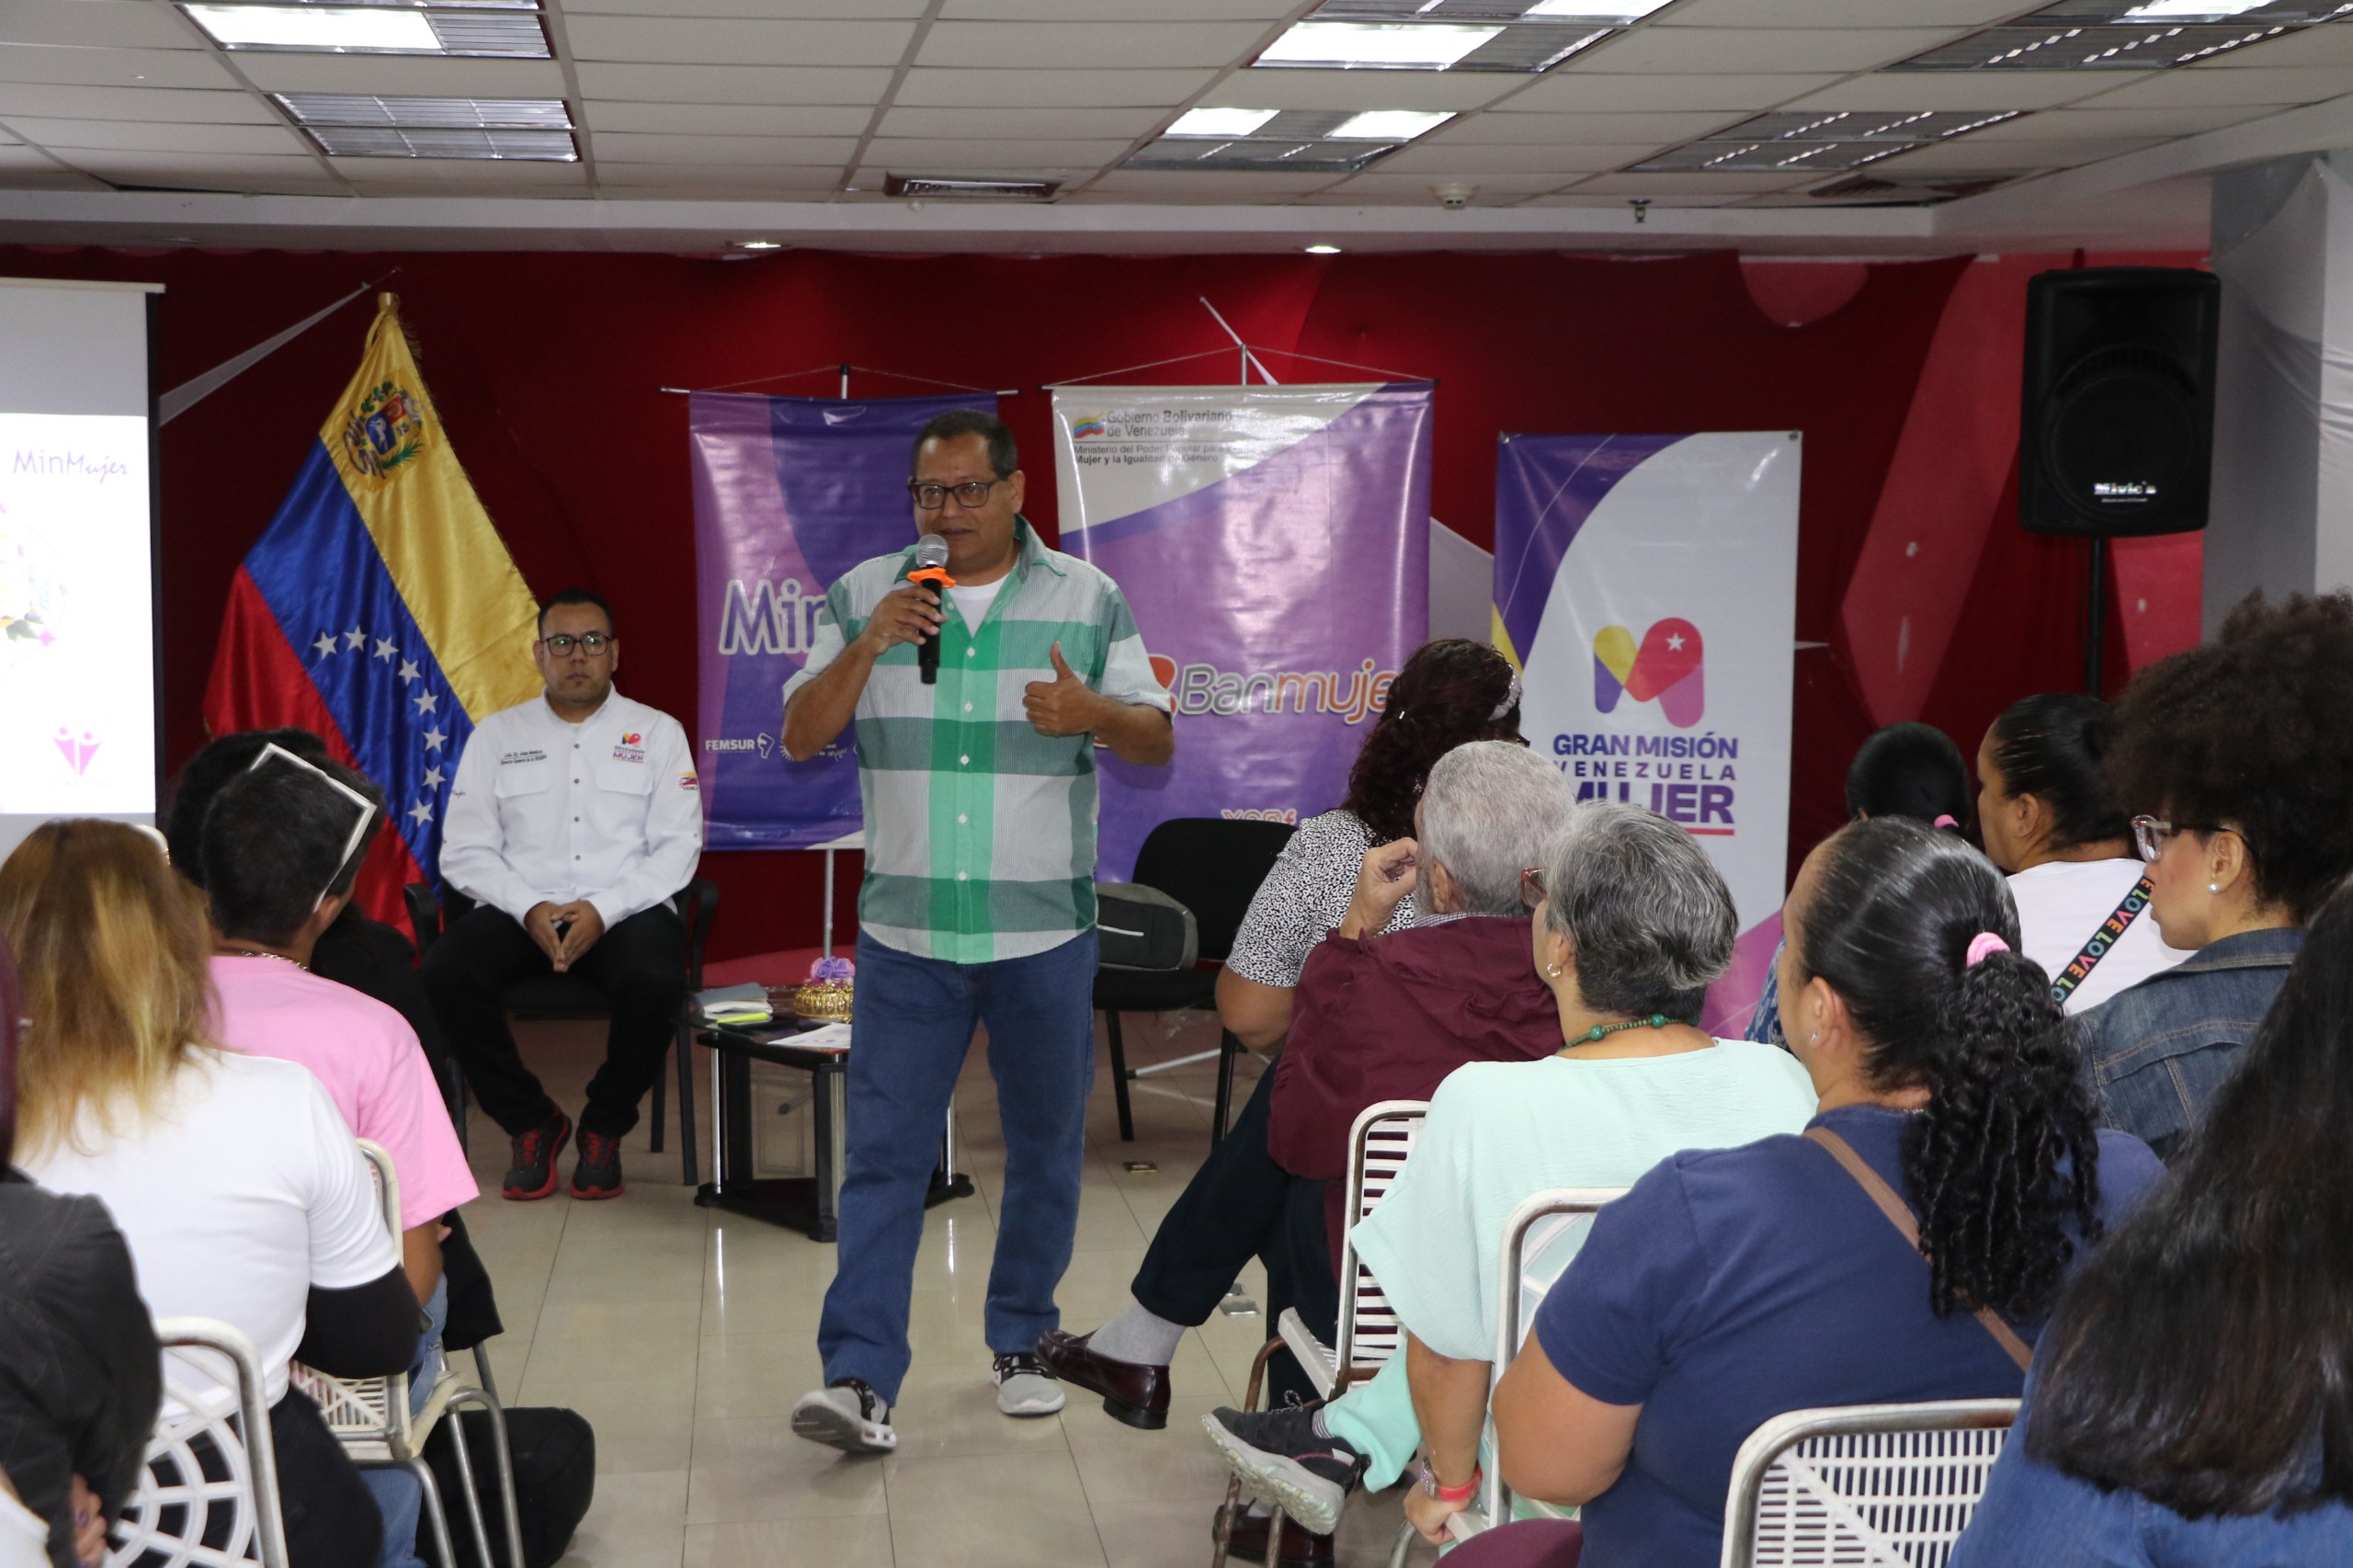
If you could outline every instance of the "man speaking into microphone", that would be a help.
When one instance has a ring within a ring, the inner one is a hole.
[[[935,417],[915,438],[909,487],[920,544],[858,564],[830,587],[805,668],[784,687],[784,750],[797,760],[813,756],[854,722],[867,844],[847,1082],[847,1168],[839,1202],[837,1265],[818,1330],[825,1385],[797,1403],[792,1426],[801,1436],[856,1453],[895,1448],[892,1410],[909,1363],[908,1311],[926,1195],[956,1082],[977,1023],[985,1023],[1007,1160],[984,1321],[999,1409],[1016,1417],[1059,1411],[1063,1394],[1031,1348],[1058,1321],[1053,1294],[1072,1252],[1080,1193],[1085,1110],[1094,1069],[1091,986],[1096,971],[1097,744],[1132,764],[1165,765],[1174,751],[1170,697],[1154,674],[1130,608],[1114,582],[1090,564],[1045,547],[1020,511],[1026,489],[1010,431],[992,414],[960,409]]]

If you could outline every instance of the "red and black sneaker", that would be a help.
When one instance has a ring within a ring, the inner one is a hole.
[[[551,1195],[556,1186],[555,1165],[560,1153],[573,1133],[573,1123],[560,1110],[549,1123],[511,1137],[512,1165],[503,1181],[503,1197],[511,1201],[537,1200]]]
[[[572,1195],[577,1199],[595,1200],[619,1197],[625,1191],[620,1162],[620,1137],[599,1132],[584,1125],[580,1130],[580,1151],[571,1185]]]

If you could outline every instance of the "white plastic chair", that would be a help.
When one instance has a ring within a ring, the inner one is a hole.
[[[1279,1320],[1277,1335],[1258,1352],[1250,1375],[1243,1408],[1257,1409],[1267,1359],[1276,1349],[1288,1346],[1323,1398],[1376,1371],[1404,1346],[1404,1330],[1375,1278],[1356,1257],[1353,1231],[1390,1190],[1420,1134],[1429,1102],[1414,1099],[1378,1102],[1358,1114],[1352,1125],[1340,1267],[1341,1289],[1335,1346],[1323,1346],[1292,1308]],[[1214,1546],[1211,1568],[1224,1568],[1231,1524],[1240,1509],[1241,1480],[1229,1481],[1225,1507]],[[1269,1556],[1279,1555],[1284,1517],[1279,1507],[1270,1515]]]
[[[364,1468],[399,1467],[416,1476],[423,1489],[424,1510],[443,1563],[457,1564],[444,1502],[432,1471],[421,1455],[428,1437],[446,1413],[470,1404],[485,1410],[492,1423],[509,1565],[523,1562],[511,1459],[501,1405],[487,1390],[463,1384],[445,1358],[424,1407],[412,1417],[408,1374],[356,1380],[337,1378],[296,1362],[290,1365],[290,1381],[317,1403],[324,1421],[355,1465]],[[451,1435],[454,1455],[463,1482],[468,1517],[483,1568],[495,1562],[461,1422]],[[402,1233],[398,1179],[388,1152],[370,1140],[355,1140],[370,1167],[387,1226],[396,1239]]]
[[[151,1568],[289,1568],[273,1448],[257,1353],[247,1335],[217,1319],[186,1317],[157,1320],[153,1329],[162,1350],[165,1401],[137,1490],[109,1531],[108,1568],[145,1563]]]
[[[1768,1420],[1742,1444],[1734,1461],[1726,1506],[1722,1568],[1944,1568],[1981,1495],[2019,1407],[2016,1399],[1802,1409]]]

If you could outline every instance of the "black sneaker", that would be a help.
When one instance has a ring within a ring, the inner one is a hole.
[[[797,1436],[854,1454],[889,1452],[896,1448],[896,1434],[890,1422],[890,1408],[863,1380],[845,1377],[801,1397],[791,1413],[791,1429]]]
[[[583,1126],[580,1130],[580,1153],[571,1183],[571,1193],[576,1199],[592,1200],[620,1197],[624,1189],[620,1153],[621,1139]]]
[[[1204,1428],[1230,1467],[1248,1489],[1279,1506],[1287,1516],[1313,1534],[1328,1535],[1336,1531],[1342,1506],[1366,1469],[1369,1459],[1339,1437],[1317,1435],[1313,1426],[1322,1404],[1302,1404],[1250,1413],[1222,1407],[1203,1417]]]
[[[518,1201],[544,1199],[556,1189],[556,1159],[573,1133],[573,1123],[559,1110],[551,1121],[510,1138],[513,1165],[503,1179],[503,1198]]]

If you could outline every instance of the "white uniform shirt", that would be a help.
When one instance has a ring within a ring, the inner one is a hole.
[[[537,903],[587,900],[608,927],[666,900],[692,879],[704,839],[700,799],[690,743],[677,721],[615,691],[590,719],[566,723],[541,697],[490,715],[476,726],[460,757],[444,824],[440,872],[458,890],[521,921]]]

